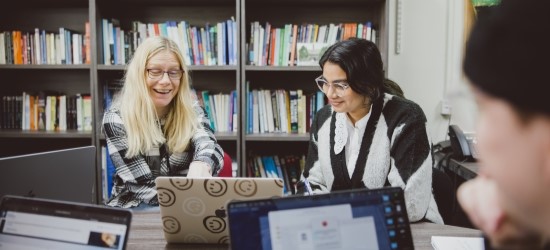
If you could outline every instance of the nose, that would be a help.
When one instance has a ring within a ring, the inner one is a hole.
[[[333,97],[334,99],[334,96],[339,96],[336,93],[336,91],[334,87],[333,89],[333,84],[326,84],[328,85],[328,89],[327,87],[326,93],[327,97]]]
[[[171,79],[169,77],[168,72],[164,72],[160,80],[158,81],[160,82],[171,83]]]

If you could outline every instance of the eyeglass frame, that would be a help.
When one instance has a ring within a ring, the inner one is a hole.
[[[180,80],[183,76],[184,72],[185,71],[181,69],[177,70],[169,70],[167,71],[159,69],[151,68],[147,68],[146,71],[147,71],[147,75],[150,79],[155,80],[160,80],[165,76],[163,75],[167,74],[169,79],[173,81],[178,80]],[[151,70],[157,70],[162,72],[162,74],[157,77],[153,77],[151,74]],[[172,77],[170,73],[173,72],[171,73],[178,72],[181,74],[181,75],[176,78]]]
[[[330,87],[334,87],[333,88],[335,92],[338,97],[342,97],[345,95],[345,91],[350,87],[349,83],[347,83],[347,80],[339,80],[335,83],[330,83],[325,79],[324,79],[323,75],[318,76],[320,77],[315,78],[315,81],[317,86],[323,93],[327,94],[323,88],[323,86],[327,85],[327,92]],[[335,85],[342,88],[342,90],[338,90],[334,85]],[[321,87],[320,82],[324,83]]]

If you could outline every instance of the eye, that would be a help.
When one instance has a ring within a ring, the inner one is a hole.
[[[157,76],[163,73],[163,71],[159,69],[149,69],[148,72],[149,70],[149,74],[156,76]]]
[[[176,77],[180,76],[181,71],[177,70],[172,70],[174,71],[168,71],[169,76],[174,77]]]
[[[340,91],[344,91],[346,89],[347,85],[341,84],[337,83],[339,84],[334,84],[334,87]]]

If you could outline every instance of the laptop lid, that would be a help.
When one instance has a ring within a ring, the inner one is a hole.
[[[309,196],[295,196],[279,198],[244,201],[232,201],[227,205],[229,225],[231,248],[236,249],[338,249],[414,249],[402,188],[396,187],[389,188],[342,191]]]
[[[201,243],[228,244],[229,237],[227,229],[226,204],[232,200],[240,200],[256,198],[265,198],[283,195],[283,181],[279,178],[226,178],[220,177],[198,178],[176,177],[157,177],[155,181],[157,190],[165,238],[169,243]]]
[[[9,195],[24,196],[77,202],[94,203],[95,199],[96,164],[96,151],[95,146],[80,147],[30,154],[1,158],[0,159],[0,196]]]
[[[125,249],[129,231],[132,214],[130,210],[95,205],[54,200],[13,196],[4,196],[0,205],[0,249],[120,249]]]

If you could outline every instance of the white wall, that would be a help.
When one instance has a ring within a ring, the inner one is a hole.
[[[397,0],[390,0],[389,30],[388,77],[400,84],[404,91],[406,97],[418,103],[424,111],[428,120],[428,128],[433,144],[447,138],[447,130],[449,123],[459,125],[464,131],[473,131],[476,108],[469,96],[468,87],[462,74],[461,67],[464,31],[464,0],[399,0],[402,7],[401,26],[401,52],[396,55],[396,14]],[[443,99],[449,100],[452,105],[451,116],[441,116],[441,103]]]

